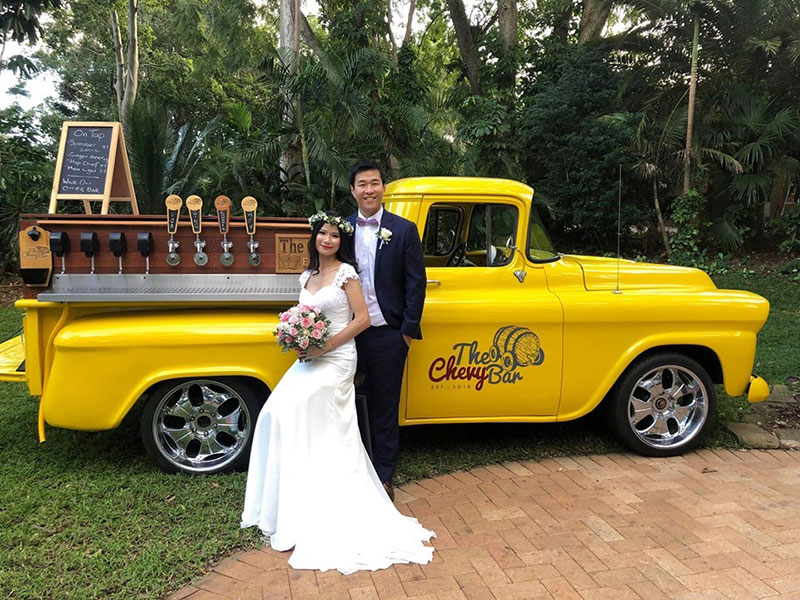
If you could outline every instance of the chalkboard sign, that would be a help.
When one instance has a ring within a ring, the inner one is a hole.
[[[71,126],[67,129],[66,144],[59,176],[58,195],[72,194],[81,195],[104,195],[108,170],[113,127],[95,127]]]
[[[108,214],[110,202],[129,202],[134,215],[139,213],[133,187],[121,124],[117,122],[64,122],[52,189],[49,213],[57,213],[58,201],[82,201],[87,214],[92,214],[91,201],[102,201],[101,214]]]

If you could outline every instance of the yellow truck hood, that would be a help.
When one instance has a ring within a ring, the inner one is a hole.
[[[688,288],[700,290],[714,290],[716,286],[708,275],[699,269],[661,264],[635,262],[630,260],[576,255],[565,255],[562,260],[578,264],[582,270],[585,288],[590,291],[612,290],[616,288],[618,279],[620,289],[676,288]]]

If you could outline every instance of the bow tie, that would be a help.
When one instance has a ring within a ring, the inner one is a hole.
[[[378,220],[374,218],[365,219],[361,217],[357,217],[356,221],[357,225],[362,226],[370,225],[371,226],[379,226]]]

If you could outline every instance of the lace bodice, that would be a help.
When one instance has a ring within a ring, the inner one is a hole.
[[[302,273],[299,279],[301,290],[299,298],[299,302],[312,306],[317,306],[331,322],[329,330],[332,336],[345,328],[352,319],[352,311],[346,293],[342,288],[349,279],[359,279],[354,267],[346,263],[342,263],[335,276],[332,284],[322,287],[314,293],[309,292],[305,287],[308,280],[311,275],[311,271],[307,270]]]

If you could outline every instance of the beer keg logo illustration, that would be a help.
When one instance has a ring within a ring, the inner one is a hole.
[[[544,362],[544,352],[541,347],[539,337],[527,327],[509,325],[499,328],[494,337],[493,347],[504,363],[511,363],[515,367],[538,366]]]

